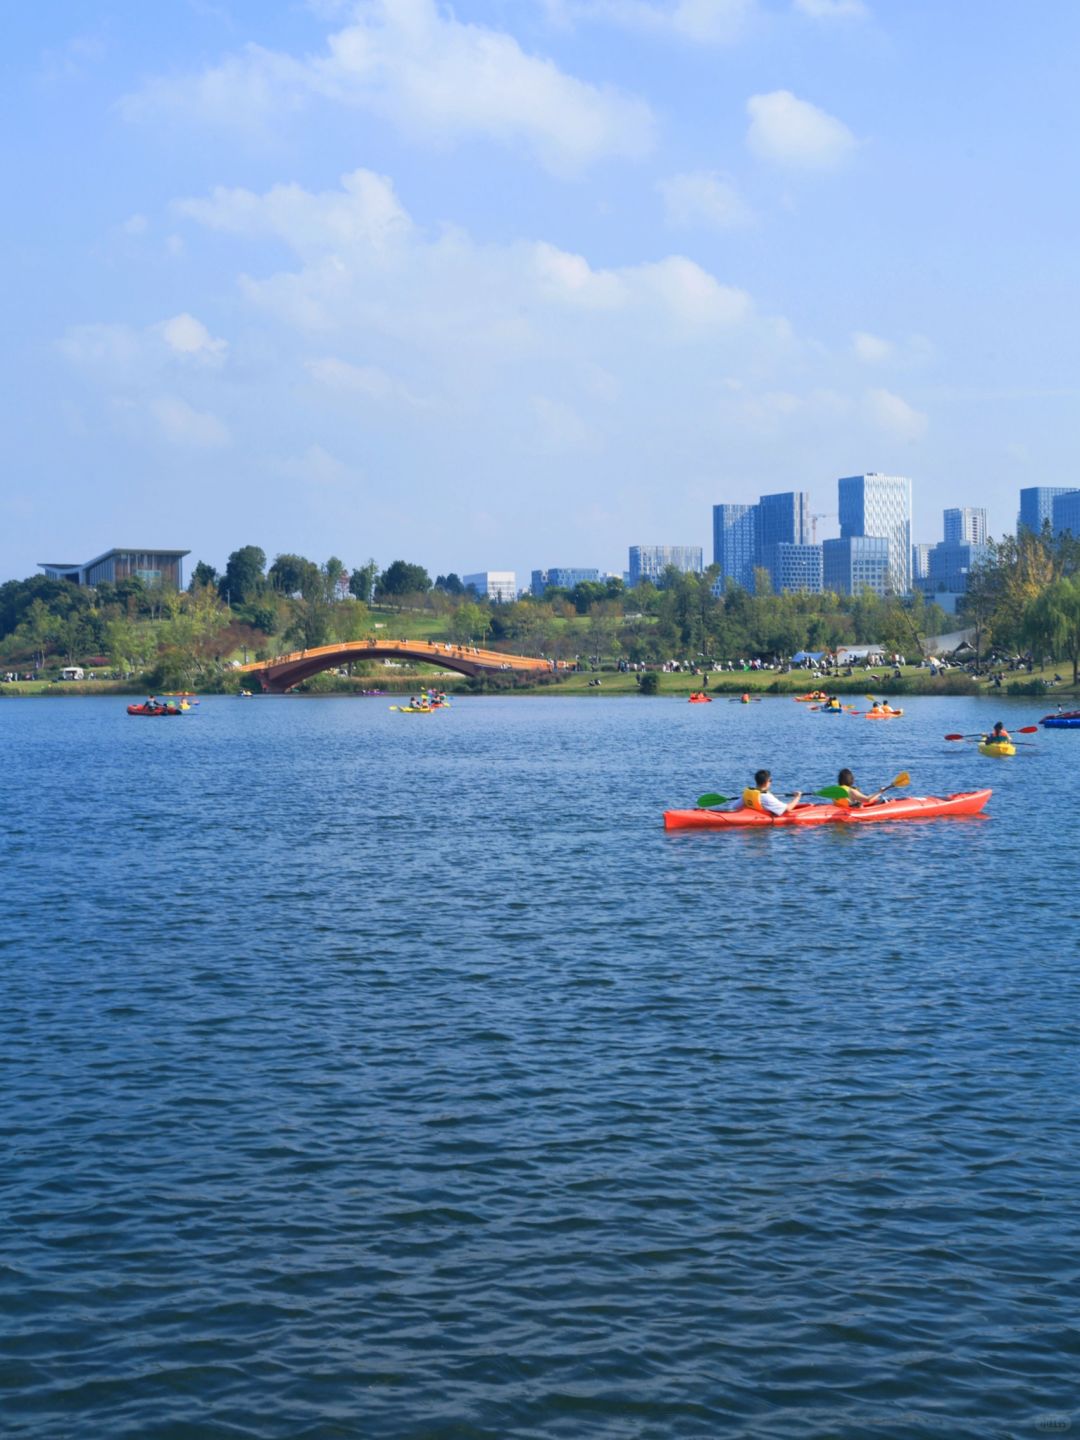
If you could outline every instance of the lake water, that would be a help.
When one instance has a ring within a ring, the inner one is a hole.
[[[37,1440],[397,1440],[617,1437],[1031,1437],[1080,1428],[1080,1158],[1076,818],[1080,795],[1080,732],[1042,732],[1011,761],[990,760],[943,734],[1034,721],[1046,702],[914,699],[898,722],[823,717],[787,700],[698,706],[662,699],[465,699],[430,717],[391,714],[388,700],[211,699],[169,727],[127,718],[118,699],[0,703],[0,964],[0,1433]],[[735,795],[763,763],[783,790],[829,784],[846,763],[866,789],[907,768],[921,794],[994,786],[987,818],[931,824],[735,833],[665,833],[660,813],[713,788]]]

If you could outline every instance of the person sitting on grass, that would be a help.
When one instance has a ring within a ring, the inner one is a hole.
[[[772,776],[768,770],[762,769],[755,773],[754,786],[744,790],[741,801],[736,807],[759,810],[775,817],[782,816],[795,809],[801,798],[802,792],[796,792],[790,802],[786,804],[771,792]]]
[[[851,807],[865,806],[878,803],[885,787],[880,789],[872,795],[866,795],[856,786],[852,771],[847,768],[839,770],[837,784],[847,792],[845,800],[836,802]]]

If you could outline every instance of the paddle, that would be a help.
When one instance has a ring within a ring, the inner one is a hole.
[[[847,792],[845,788],[838,785],[825,787],[813,793],[828,799],[839,800],[847,798]],[[901,772],[888,784],[881,787],[877,793],[881,794],[893,788],[902,788],[907,786],[912,782],[909,772]]]
[[[979,732],[971,734],[961,734],[955,733],[947,734],[943,737],[948,741],[956,741],[968,739],[976,739],[981,741],[987,738],[985,732]],[[1012,733],[1019,734],[1027,734],[1038,733],[1038,725],[1032,725],[1033,726],[1020,727]]]

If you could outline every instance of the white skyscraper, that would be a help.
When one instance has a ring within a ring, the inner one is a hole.
[[[838,479],[839,518],[842,539],[865,536],[887,538],[889,549],[889,576],[891,588],[902,595],[911,591],[911,553],[912,483],[909,478],[872,473]]]
[[[985,508],[977,507],[958,507],[944,509],[943,536],[945,543],[962,543],[972,545],[985,545],[987,540],[987,512]]]

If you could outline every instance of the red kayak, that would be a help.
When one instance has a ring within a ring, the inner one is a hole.
[[[134,715],[154,717],[171,716],[180,716],[184,713],[177,707],[150,707],[144,704],[128,705],[127,710],[128,715]]]
[[[802,805],[781,817],[774,817],[762,811],[746,808],[731,811],[704,808],[664,811],[664,824],[666,829],[734,829],[835,823],[848,825],[897,820],[918,820],[972,816],[981,813],[992,793],[989,788],[970,792],[962,792],[944,797],[915,797],[895,799],[873,805],[854,808],[827,803]]]

